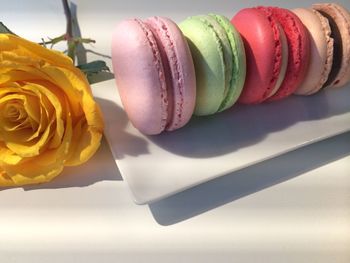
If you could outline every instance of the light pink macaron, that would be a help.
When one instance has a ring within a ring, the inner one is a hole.
[[[328,20],[317,11],[312,9],[300,8],[292,10],[300,19],[304,24],[309,32],[311,42],[310,47],[311,52],[310,63],[305,78],[296,91],[295,94],[300,95],[310,95],[315,93],[322,89],[326,82],[332,69],[333,61],[334,41],[331,37],[331,29]]]
[[[336,88],[341,87],[350,82],[350,12],[343,7],[334,3],[322,3],[314,4],[310,9],[299,8],[292,11],[303,21],[309,31],[311,40],[311,62],[307,71],[306,77],[295,93],[301,95],[311,95],[324,88]]]
[[[188,123],[194,111],[196,94],[196,83],[194,65],[188,45],[182,33],[174,22],[167,18],[159,17],[152,17],[144,21],[137,19],[126,20],[119,24],[114,31],[112,43],[112,55],[113,67],[120,96],[125,110],[131,122],[138,130],[147,135],[155,135],[165,131],[172,131],[182,127]]]

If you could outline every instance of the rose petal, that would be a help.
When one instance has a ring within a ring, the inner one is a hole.
[[[21,88],[25,90],[30,90],[38,94],[40,93],[44,95],[48,100],[53,107],[55,111],[56,130],[55,134],[58,138],[59,142],[60,141],[63,135],[64,131],[64,121],[62,116],[63,112],[60,99],[50,90],[43,86],[33,83],[29,83]],[[43,108],[48,108],[47,105]],[[41,100],[44,101],[46,100]]]
[[[66,164],[68,166],[76,166],[81,164],[85,162],[90,159],[100,146],[100,141],[102,137],[102,133],[93,130],[93,128],[87,125],[85,120],[81,120],[74,128],[73,133],[73,138],[67,159]]]
[[[6,187],[15,186],[15,184],[7,174],[4,170],[1,169],[1,166],[0,169],[0,185]]]
[[[74,115],[79,117],[83,115],[82,106],[80,102],[81,94],[81,90],[80,92],[81,87],[75,83],[70,81],[63,72],[63,69],[61,68],[54,67],[50,66],[46,66],[42,68],[43,72],[48,75],[50,79],[55,85],[57,87],[68,97],[71,110],[72,110]]]
[[[27,133],[27,131],[16,131],[12,133],[5,133],[0,130],[0,134],[3,139],[6,143],[6,146],[11,150],[17,154],[23,157],[31,157],[39,155],[39,154],[48,141],[50,137],[51,127],[55,120],[56,125],[56,129],[55,134],[58,138],[62,138],[64,131],[64,127],[62,117],[62,109],[61,104],[57,97],[50,91],[43,86],[32,83],[23,86],[21,89],[31,91],[39,95],[40,94],[44,95],[49,101],[52,106],[55,109],[56,117],[51,119],[45,130],[38,140],[29,143],[19,142],[18,143],[17,138],[23,138],[23,136],[29,134],[19,134],[24,132]],[[19,98],[24,99],[24,97],[20,95],[14,94],[16,95],[9,95],[0,99],[0,105],[5,99],[8,100],[15,98]]]
[[[71,59],[67,56],[60,52],[48,49],[35,43],[13,35],[7,34],[1,34],[0,39],[0,50],[5,51],[14,51],[21,52],[20,55],[25,55],[29,57],[42,59],[51,64],[59,66],[63,66],[72,67],[73,64]]]
[[[17,48],[17,45],[14,43],[10,41],[10,35],[8,34],[0,34],[0,50],[2,51],[6,51],[13,50]],[[0,61],[2,56],[0,52]]]
[[[85,78],[79,70],[75,68],[69,71],[65,69],[61,68],[60,69],[49,67],[45,67],[46,70],[57,84],[57,86],[61,87],[67,95],[70,101],[74,103],[80,102],[82,108],[84,112],[89,126],[94,126],[96,130],[103,131],[104,125],[100,109],[94,100],[92,94],[91,90]]]
[[[10,150],[2,147],[0,147],[0,164],[16,165],[20,163],[23,159],[22,157],[16,154]],[[0,169],[1,169],[1,165],[0,165]]]
[[[28,56],[23,52],[19,51],[18,50],[15,54],[13,51],[2,51],[2,61],[1,65],[7,67],[13,67],[14,64],[19,64],[28,66],[33,67],[40,67],[45,64],[44,60],[40,58],[36,58]]]
[[[65,154],[67,154],[72,137],[72,122],[71,118],[68,113],[65,119],[67,119],[64,136],[60,147],[54,150],[45,151],[43,154],[34,158],[31,158],[27,161],[18,165],[3,165],[3,170],[7,173],[4,175],[11,179],[13,185],[21,185],[42,183],[50,181],[55,177],[62,172],[64,165]],[[5,180],[0,178],[0,185],[4,185]],[[8,183],[8,179],[6,182]]]

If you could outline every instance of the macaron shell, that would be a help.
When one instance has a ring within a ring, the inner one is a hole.
[[[350,80],[350,15],[348,11],[340,5],[332,3],[327,3],[323,4],[314,4],[312,7],[318,11],[322,11],[329,15],[335,22],[340,32],[341,37],[342,41],[342,51],[343,53],[341,65],[338,73],[334,81],[330,83],[329,87],[340,87],[346,85]]]
[[[191,54],[187,43],[182,33],[176,24],[168,18],[162,17],[153,17],[146,20],[146,21],[153,29],[161,50],[165,52],[166,59],[163,59],[163,66],[168,68],[170,72],[166,75],[169,75],[170,79],[168,86],[168,98],[169,104],[173,109],[168,111],[169,114],[168,123],[166,130],[171,131],[183,127],[191,118],[195,107],[196,89],[196,84],[194,66]]]
[[[230,50],[232,54],[233,61],[232,62],[232,71],[228,73],[231,75],[230,79],[229,88],[219,110],[219,111],[223,111],[233,106],[237,101],[243,89],[244,84],[246,76],[246,58],[245,54],[244,45],[241,36],[232,24],[226,17],[219,15],[211,14],[218,22],[225,31],[230,44]]]
[[[143,133],[151,135],[160,133],[164,130],[167,120],[167,93],[164,69],[161,62],[161,57],[155,40],[152,33],[141,21],[135,19],[133,20],[127,20],[119,24],[115,29],[112,40],[112,61],[117,85],[123,105],[132,124]]]
[[[311,9],[299,8],[292,10],[299,18],[305,26],[309,33],[310,39],[310,62],[304,79],[295,92],[298,95],[310,95],[319,91],[327,80],[332,67],[333,57],[333,39],[330,37],[331,31],[327,18],[326,20],[319,12]]]
[[[194,62],[196,75],[197,87],[196,105],[194,114],[199,116],[210,115],[217,112],[223,99],[225,90],[225,67],[223,49],[219,38],[214,29],[199,17],[191,17],[182,22],[179,26],[186,37],[191,51]]]
[[[274,7],[270,7],[271,13],[272,11],[274,17],[278,20],[282,27],[286,35],[288,44],[288,65],[285,77],[277,93],[268,100],[270,101],[280,100],[289,96],[294,93],[304,79],[310,60],[310,39],[307,30],[300,20],[295,14],[290,11],[286,9]]]
[[[264,12],[255,8],[248,8],[242,10],[234,16],[231,21],[241,35],[244,43],[247,59],[247,71],[246,82],[239,100],[239,102],[246,104],[256,104],[265,101],[269,96],[275,87],[277,81],[280,74],[282,61],[282,45],[280,37],[280,32],[277,25],[278,24],[272,17],[268,17]]]

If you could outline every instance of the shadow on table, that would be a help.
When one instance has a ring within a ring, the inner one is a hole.
[[[93,158],[86,163],[80,166],[74,167],[66,167],[61,175],[60,175],[52,181],[41,185],[25,186],[22,188],[26,191],[41,189],[56,189],[61,188],[80,187],[84,187],[92,185],[99,182],[106,181],[121,181],[122,179],[108,146],[108,145],[103,138],[100,148]]]
[[[165,199],[149,205],[149,207],[156,221],[161,225],[165,226],[175,224],[201,214],[225,204],[229,203],[267,188],[294,178],[307,172],[331,162],[342,158],[350,154],[350,133],[346,133],[315,144],[313,144],[305,147],[275,158],[250,167],[206,183]]]
[[[104,119],[106,124],[105,133],[111,148],[114,150],[113,153],[116,160],[121,160],[128,156],[138,157],[137,156],[149,154],[148,143],[145,139],[140,136],[136,136],[126,131],[127,126],[130,125],[129,120],[124,110],[114,102],[105,99],[97,98],[95,99],[99,104],[101,108],[104,115]]]
[[[181,156],[187,156],[193,158],[205,158],[223,155],[229,152],[231,153],[255,144],[265,139],[269,134],[285,130],[299,122],[310,121],[324,119],[343,114],[350,111],[349,97],[350,93],[350,87],[336,90],[325,90],[319,93],[309,97],[297,96],[292,96],[288,99],[271,103],[266,103],[259,105],[240,105],[232,107],[231,109],[213,116],[203,117],[193,117],[190,123],[183,128],[170,133],[164,133],[158,136],[148,136],[149,140],[168,151]],[[325,130],[330,127],[324,127]]]

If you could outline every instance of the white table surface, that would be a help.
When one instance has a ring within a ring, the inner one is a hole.
[[[4,190],[0,191],[0,262],[198,262],[343,262],[350,263],[350,132],[288,154],[200,186],[149,206],[138,206],[133,203],[127,185],[123,182],[107,145],[104,140],[100,149],[90,162],[80,167],[68,169],[53,182],[43,186]],[[169,16],[180,20],[191,14],[217,12],[229,15],[239,8],[259,4],[278,4],[287,7],[308,6],[312,1],[244,1],[182,1],[142,1],[130,0],[123,4],[119,1],[82,1],[78,1],[79,18],[83,34],[101,40],[95,46],[96,50],[108,53],[109,35],[114,23],[125,17],[136,15],[149,16],[156,14]],[[37,40],[46,35],[55,36],[63,32],[65,27],[60,1],[38,1],[0,0],[0,19],[19,34],[30,39]],[[350,9],[349,1],[341,1]]]

